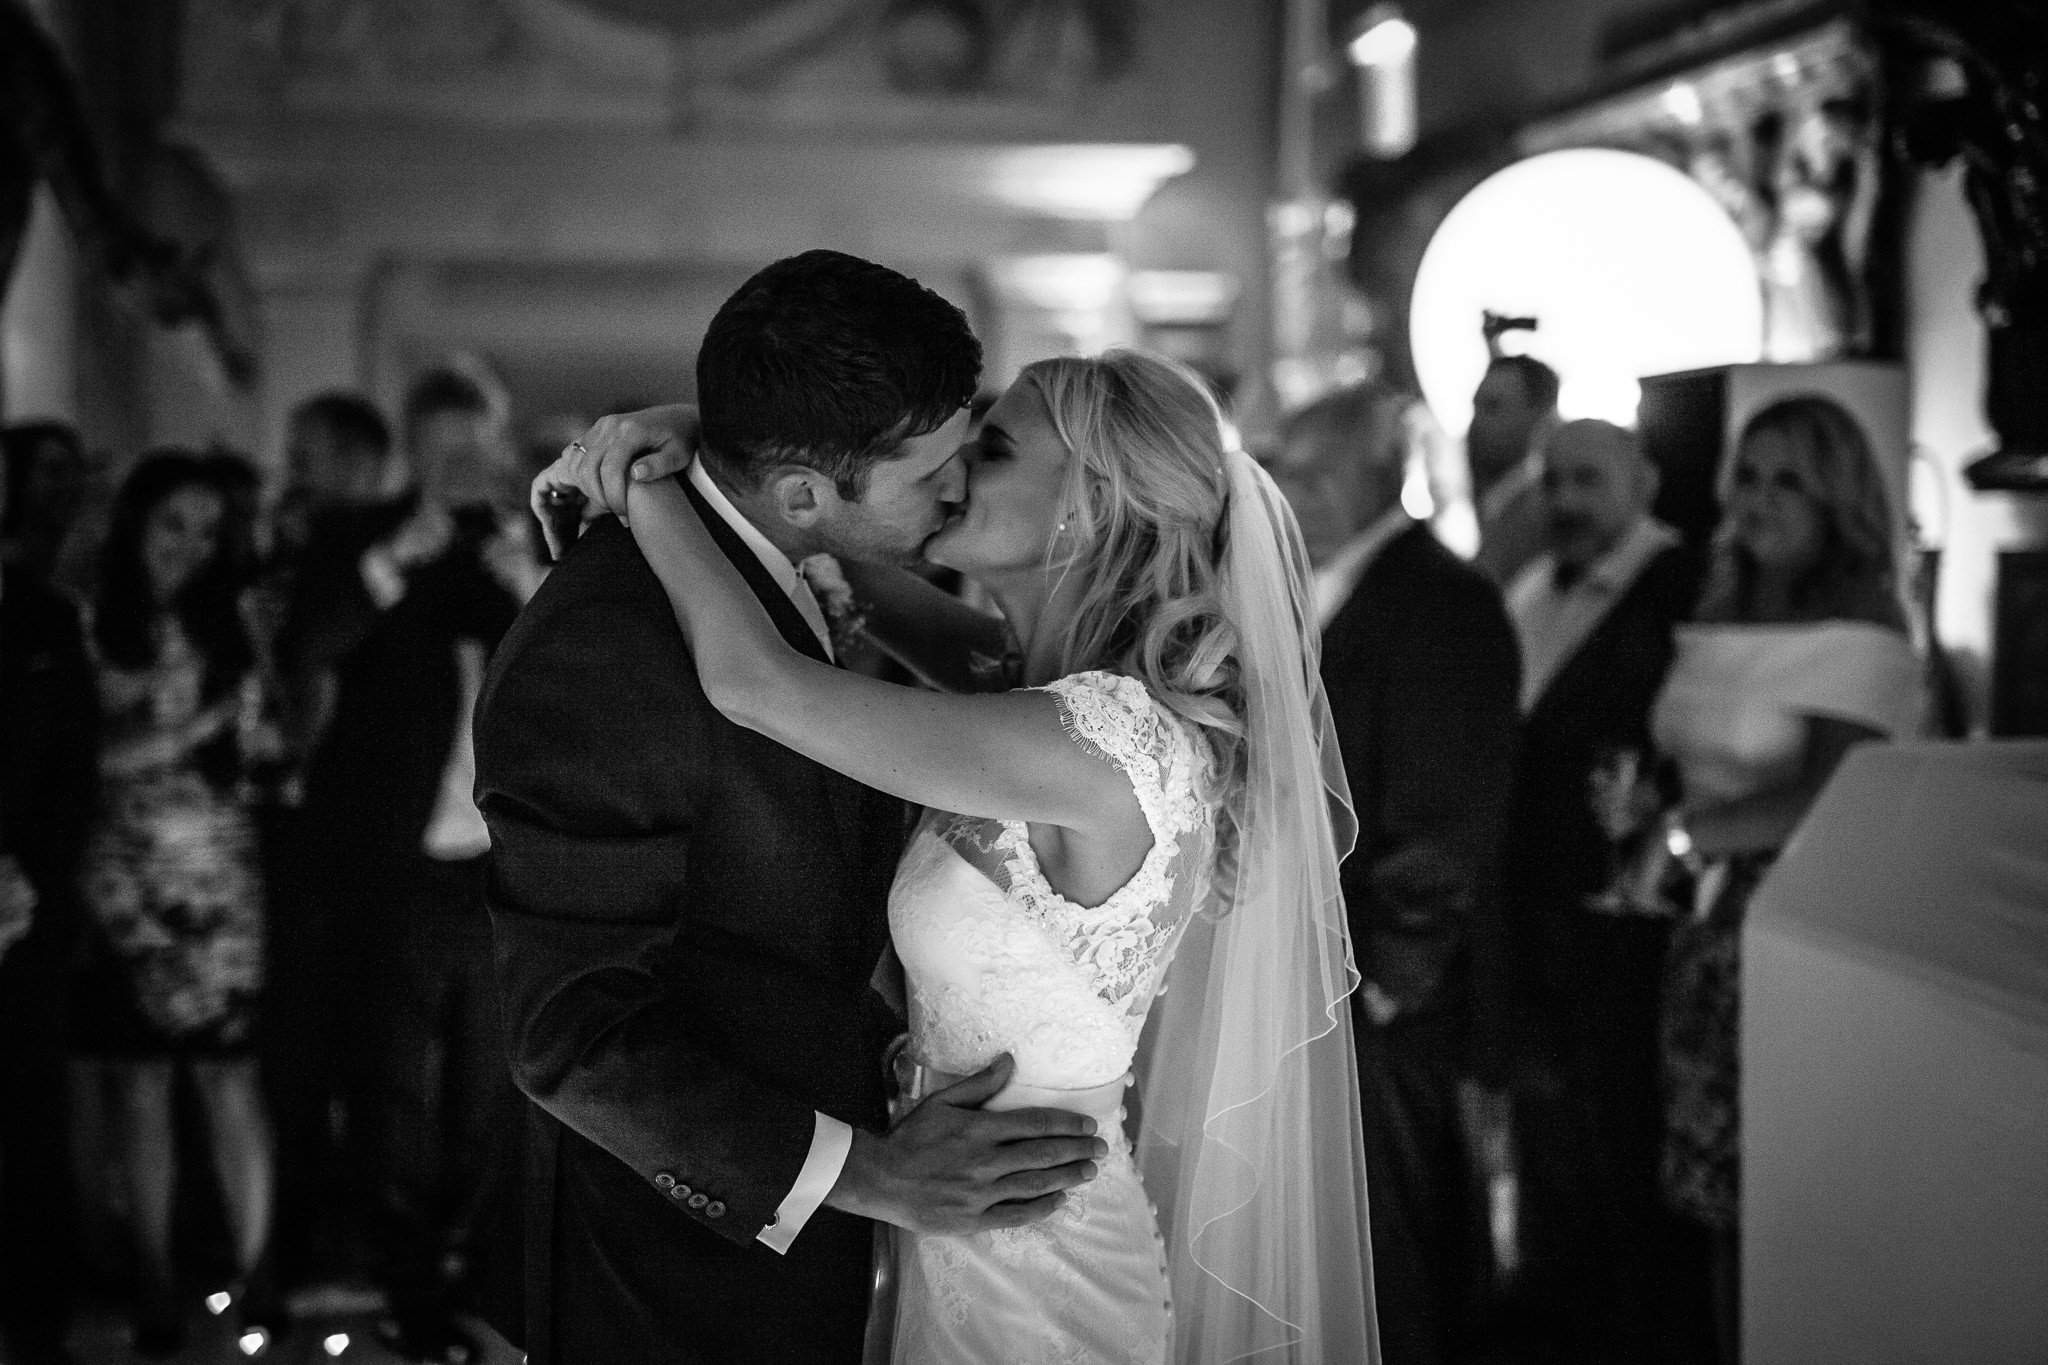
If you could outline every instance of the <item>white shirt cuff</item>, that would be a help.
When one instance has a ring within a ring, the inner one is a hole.
[[[850,1125],[822,1113],[815,1113],[814,1135],[808,1156],[793,1186],[778,1207],[775,1218],[757,1234],[757,1240],[779,1254],[785,1254],[836,1183],[851,1149],[853,1133]]]

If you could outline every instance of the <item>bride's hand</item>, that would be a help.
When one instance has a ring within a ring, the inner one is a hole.
[[[695,407],[683,403],[601,418],[532,481],[529,504],[543,528],[552,558],[559,559],[587,523],[609,513],[626,523],[629,484],[667,477],[687,468],[695,454],[699,425]]]

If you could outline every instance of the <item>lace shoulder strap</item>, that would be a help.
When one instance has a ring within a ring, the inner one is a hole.
[[[1176,779],[1186,783],[1189,742],[1180,726],[1163,716],[1145,685],[1138,679],[1105,671],[1090,671],[1063,677],[1041,688],[1055,696],[1067,734],[1083,749],[1116,764],[1126,774],[1156,838],[1169,838],[1181,832],[1187,820],[1177,817],[1169,788]]]

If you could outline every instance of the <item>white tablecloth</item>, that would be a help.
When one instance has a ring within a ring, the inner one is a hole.
[[[1852,754],[1752,904],[1745,934],[1743,979],[1744,1341],[1748,1365],[2048,1363],[2048,743],[1871,746]]]

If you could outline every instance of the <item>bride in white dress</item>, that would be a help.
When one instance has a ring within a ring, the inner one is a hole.
[[[1036,1222],[962,1235],[896,1229],[893,1358],[900,1365],[984,1362],[1376,1361],[1349,993],[1357,984],[1335,872],[1350,837],[1347,789],[1324,715],[1304,555],[1287,505],[1252,459],[1225,444],[1222,418],[1198,380],[1168,360],[1128,351],[1032,365],[991,411],[969,449],[970,502],[925,548],[928,559],[976,577],[996,599],[1023,653],[1023,688],[964,697],[887,684],[818,663],[788,647],[671,480],[632,483],[627,502],[632,532],[672,600],[708,698],[728,717],[847,775],[925,807],[890,894],[890,929],[905,971],[911,1029],[899,1067],[907,1105],[1011,1055],[1015,1074],[988,1108],[1057,1107],[1091,1116],[1109,1147],[1095,1174]],[[543,477],[603,501],[602,482],[587,462],[566,459]]]

